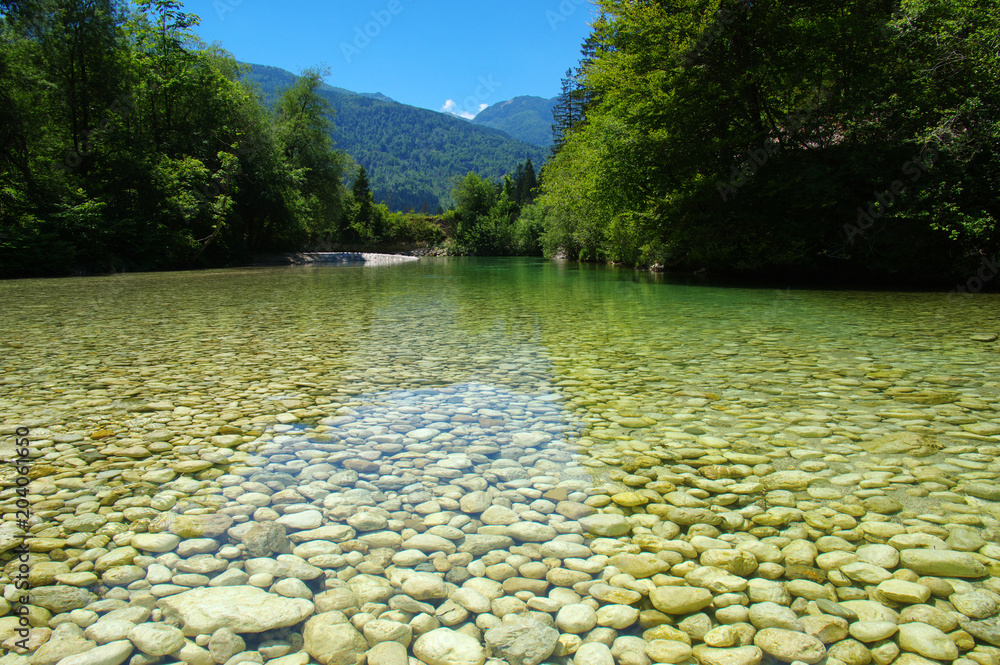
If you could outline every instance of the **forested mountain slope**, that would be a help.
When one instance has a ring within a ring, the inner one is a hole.
[[[456,179],[472,171],[491,179],[497,179],[514,170],[519,162],[529,158],[541,165],[548,151],[544,148],[513,139],[498,130],[473,124],[459,118],[394,102],[379,93],[360,94],[324,84],[320,92],[336,111],[334,118],[334,143],[366,168],[376,200],[387,203],[393,210],[409,209],[435,211],[440,204],[447,207]],[[252,65],[248,78],[261,86],[266,102],[270,103],[295,81],[295,75],[275,67]]]

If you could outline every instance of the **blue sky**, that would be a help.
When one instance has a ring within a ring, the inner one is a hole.
[[[379,92],[406,104],[471,117],[483,107],[521,95],[556,97],[566,69],[578,63],[581,42],[588,35],[594,9],[588,0],[487,0],[479,2],[424,0],[186,0],[185,9],[202,17],[197,32],[205,42],[218,41],[239,60],[280,67],[296,73],[309,66],[326,65],[330,71],[326,83],[360,92]]]

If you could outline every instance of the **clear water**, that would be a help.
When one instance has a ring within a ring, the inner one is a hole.
[[[451,539],[473,518],[451,512],[488,487],[523,503],[517,539],[540,541],[583,531],[579,523],[551,511],[562,499],[644,500],[623,492],[654,477],[694,486],[722,506],[752,509],[739,522],[756,537],[771,535],[798,518],[783,509],[794,505],[816,534],[877,527],[887,519],[944,538],[956,523],[981,528],[989,541],[1000,539],[1000,463],[1000,295],[950,299],[944,294],[736,288],[618,269],[515,259],[429,259],[392,266],[310,266],[0,282],[0,459],[15,458],[14,433],[22,425],[31,429],[31,530],[38,553],[62,546],[70,564],[90,568],[81,558],[152,528],[163,511],[233,515],[239,522],[294,517],[296,530],[335,525],[375,505],[402,525],[431,525]],[[10,532],[16,517],[15,465],[2,464],[0,544],[14,546]],[[378,569],[408,536],[378,531]],[[288,489],[301,493],[294,511],[258,492]],[[870,510],[860,527],[845,504],[862,500]],[[399,555],[419,570],[438,570],[411,551]],[[794,469],[809,473],[807,499],[796,474],[774,473]],[[112,521],[88,532],[97,511]],[[779,475],[797,494],[767,484]]]
[[[0,282],[0,346],[3,350],[0,413],[8,426],[22,420],[74,430],[119,424],[121,408],[135,401],[183,401],[198,413],[182,418],[195,427],[236,412],[248,418],[287,411],[281,399],[329,403],[388,390],[436,387],[478,382],[524,392],[556,394],[593,434],[621,432],[616,415],[648,417],[664,427],[695,424],[708,431],[754,438],[749,431],[793,410],[818,410],[825,421],[842,423],[845,413],[910,409],[932,414],[936,406],[894,400],[893,392],[947,393],[949,402],[974,397],[996,406],[1000,381],[998,344],[971,341],[970,333],[1000,331],[1000,296],[951,299],[942,294],[729,288],[673,283],[660,276],[623,270],[526,260],[450,259],[383,267],[291,267]],[[720,397],[706,404],[678,392],[706,392]],[[88,408],[84,402],[103,398],[113,402]]]
[[[1000,435],[971,433],[967,426],[1000,423],[1000,343],[972,340],[973,333],[1000,333],[1000,296],[951,299],[944,294],[719,287],[626,270],[518,259],[429,259],[393,266],[310,266],[0,282],[2,370],[0,381],[0,422],[6,435],[27,424],[48,441],[40,460],[61,470],[86,469],[96,446],[111,462],[100,477],[133,463],[113,455],[166,429],[174,457],[197,460],[195,445],[227,426],[274,442],[264,453],[280,452],[280,443],[309,441],[322,421],[348,412],[358,422],[319,427],[351,445],[351,429],[432,427],[442,403],[455,415],[463,398],[499,412],[501,421],[465,425],[443,452],[451,455],[470,445],[504,447],[518,431],[539,430],[553,441],[555,464],[565,464],[562,448],[584,454],[567,467],[615,467],[631,452],[690,449],[766,453],[778,446],[830,455],[830,473],[874,468],[856,443],[883,434],[904,431],[940,436],[972,465],[949,470],[995,479],[995,464],[971,459],[996,449]],[[157,468],[155,458],[139,466]]]

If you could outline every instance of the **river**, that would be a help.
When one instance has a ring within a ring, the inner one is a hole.
[[[17,437],[26,432],[27,461],[2,467],[4,582],[16,581],[19,517],[28,516],[34,647],[76,640],[127,659],[134,649],[207,663],[209,636],[226,627],[265,663],[374,662],[477,663],[489,653],[512,662],[602,662],[613,653],[618,662],[756,663],[762,655],[816,662],[825,656],[890,663],[900,649],[944,661],[1000,643],[995,617],[1000,596],[1000,464],[1000,296],[742,287],[612,268],[524,259],[425,259],[390,266],[299,266],[1,282],[0,457],[18,458]],[[16,639],[17,593],[0,602],[0,640]],[[880,621],[919,626],[862,640],[852,626]],[[132,634],[113,624],[127,607],[142,607]],[[236,608],[217,622],[198,608]],[[936,614],[951,611],[968,633]]]

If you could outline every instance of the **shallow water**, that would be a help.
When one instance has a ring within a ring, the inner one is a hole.
[[[0,282],[5,315],[0,322],[0,343],[5,347],[2,413],[6,419],[42,421],[69,426],[92,411],[68,406],[82,396],[155,401],[180,397],[199,399],[198,410],[215,415],[230,407],[251,417],[277,412],[273,401],[298,398],[335,399],[386,389],[439,386],[478,381],[524,390],[557,391],[564,399],[626,404],[668,423],[671,390],[723,391],[728,399],[759,399],[776,408],[870,409],[899,407],[885,393],[895,387],[996,399],[998,345],[971,341],[970,334],[1000,330],[1000,295],[951,300],[943,294],[774,290],[672,284],[662,277],[629,271],[519,260],[455,259],[386,267],[294,267]],[[718,426],[719,411],[692,406],[704,426]],[[587,414],[600,426],[609,424],[593,406]]]
[[[635,486],[633,470],[658,469],[675,483],[698,474],[724,483],[693,491],[713,495],[717,507],[744,507],[760,498],[759,476],[789,468],[812,473],[808,497],[789,498],[782,482],[772,484],[763,506],[798,505],[810,526],[835,535],[852,531],[816,511],[841,496],[896,498],[905,511],[872,505],[917,531],[956,523],[996,532],[1000,510],[986,508],[973,484],[995,484],[1000,472],[1000,345],[988,336],[1000,332],[1000,295],[950,298],[944,294],[741,288],[625,270],[517,259],[424,259],[394,266],[307,266],[1,282],[0,457],[12,458],[15,427],[30,427],[37,489],[31,532],[38,538],[66,538],[66,516],[97,509],[87,503],[107,487],[148,485],[181,499],[112,518],[123,526],[100,529],[119,546],[163,510],[228,513],[240,521],[278,518],[266,499],[223,492],[243,478],[268,491],[317,481],[342,490],[342,500],[325,503],[327,510],[376,505],[389,513],[428,519],[464,494],[490,487],[530,503],[558,486],[571,501]],[[544,512],[543,501],[520,516],[563,534],[580,533],[575,521]],[[785,524],[746,513],[762,539]],[[70,533],[69,555],[102,545]],[[877,442],[906,431],[919,436],[895,448]],[[12,489],[4,493],[5,521],[14,520]],[[15,469],[4,465],[2,479],[13,486]],[[65,507],[42,500],[66,495]]]
[[[44,426],[54,434],[88,437],[102,430],[125,442],[165,427],[182,439],[198,440],[223,422],[255,433],[273,427],[278,413],[306,424],[396,391],[484,384],[504,393],[500,400],[543,398],[562,409],[561,419],[585,445],[610,441],[642,448],[714,435],[750,451],[817,440],[786,430],[791,425],[824,427],[824,444],[849,443],[865,431],[914,431],[978,439],[960,428],[962,418],[996,420],[1000,383],[1000,344],[972,341],[970,334],[1000,331],[1000,295],[953,299],[943,294],[757,289],[713,286],[632,271],[527,260],[451,259],[381,267],[291,267],[0,282],[6,316],[0,321],[0,344],[5,349],[0,401],[2,424]],[[44,457],[58,466],[64,455],[52,449]],[[610,463],[621,457],[615,449],[602,455]]]

